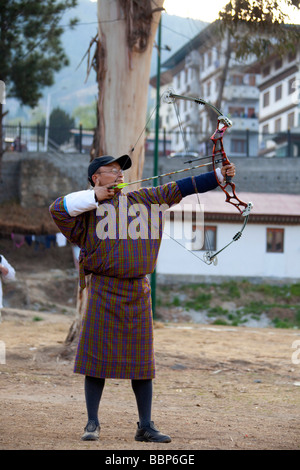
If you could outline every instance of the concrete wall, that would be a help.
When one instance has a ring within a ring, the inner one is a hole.
[[[39,154],[33,153],[8,153],[4,155],[3,167],[3,180],[0,186],[0,203],[16,200],[24,207],[43,207],[48,206],[59,196],[64,195],[70,192],[88,188],[87,169],[89,162],[89,155],[85,155],[67,154],[63,156],[44,153]]]
[[[20,202],[22,206],[47,206],[59,196],[88,187],[87,170],[90,158],[88,154],[72,154],[58,155],[43,153],[6,153],[4,157],[2,167],[2,181],[0,185],[0,203],[16,200]],[[237,172],[235,180],[237,191],[252,192],[281,193],[300,194],[300,158],[257,158],[234,157],[230,160],[236,164]],[[176,157],[172,159],[159,157],[158,168],[160,174],[191,166],[183,163],[187,159]],[[207,168],[182,173],[161,179],[159,183],[170,181],[209,170]],[[144,177],[153,176],[153,156],[146,156],[144,170]],[[148,186],[154,184],[149,181]]]
[[[277,157],[271,158],[255,157],[251,158],[241,157],[228,157],[235,164],[237,169],[237,173],[234,179],[237,191],[248,192],[277,193],[281,193],[300,194],[300,158],[291,158]],[[191,164],[184,164],[185,158],[169,158],[161,157],[159,160],[159,173],[165,173],[173,170],[191,166]],[[207,169],[202,169],[194,170],[193,173],[187,172],[167,177],[163,180],[165,182],[180,179],[192,174],[197,175],[198,173],[208,171],[210,167],[204,167]],[[147,157],[143,171],[150,176],[153,174],[153,157]],[[197,161],[193,164],[197,165]]]

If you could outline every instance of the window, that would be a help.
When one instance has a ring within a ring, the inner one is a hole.
[[[287,117],[288,123],[288,129],[290,129],[294,127],[294,120],[295,122],[294,116],[294,112],[290,113],[289,113]]]
[[[296,53],[294,52],[290,52],[288,55],[288,62],[292,62],[292,61],[296,60]]]
[[[282,86],[281,84],[279,85],[275,88],[275,101],[277,101],[281,99],[282,97]]]
[[[233,75],[232,78],[232,85],[243,85],[243,76],[241,75]]]
[[[263,107],[265,107],[269,106],[270,102],[269,103],[270,99],[270,95],[269,91],[265,93],[264,92],[263,99]]]
[[[263,68],[262,72],[262,76],[265,77],[270,74],[270,66],[267,66]]]
[[[263,126],[262,131],[263,135],[269,134],[269,125],[267,124]]]
[[[229,113],[234,117],[245,117],[245,108],[243,107],[234,107],[230,106],[229,109]]]
[[[199,130],[201,134],[203,130],[203,120],[200,116],[199,121]]]
[[[282,67],[282,59],[280,58],[281,59],[277,59],[275,62],[275,70],[277,70]]]
[[[289,95],[294,93],[296,89],[296,80],[294,76],[293,78],[291,78],[288,82],[288,93]]]
[[[281,118],[279,118],[275,120],[275,132],[280,132],[281,130]]]
[[[188,69],[185,69],[184,73],[185,77],[185,83],[188,83]]]
[[[197,250],[210,251],[215,251],[216,249],[216,230],[217,230],[216,226],[205,226],[204,228],[204,241],[203,238],[198,236],[200,235],[195,233],[201,230],[202,231],[203,230],[202,226],[193,225],[192,228],[194,241],[192,243],[191,249],[195,251]]]
[[[248,109],[247,116],[250,118],[255,118],[256,116],[255,112],[255,108],[249,107]]]
[[[212,52],[210,52],[212,51],[208,52],[207,57],[207,64],[209,67],[212,63]]]
[[[249,86],[256,86],[256,76],[251,74],[250,76],[249,74]]]
[[[240,139],[232,139],[230,143],[230,149],[232,153],[236,153],[245,154],[246,152],[246,140]]]
[[[207,84],[207,96],[210,96],[211,92],[211,84],[210,80]]]
[[[272,253],[270,252],[277,253],[283,253],[283,249],[284,245],[283,246],[284,238],[284,229],[274,228],[267,228],[267,252]]]

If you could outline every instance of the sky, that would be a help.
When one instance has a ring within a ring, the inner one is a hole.
[[[204,0],[164,0],[164,7],[167,14],[183,17],[187,17],[201,20],[205,22],[212,22],[218,17],[218,13],[227,2],[228,4],[228,0],[209,0],[209,7],[206,7]],[[98,0],[96,0],[90,0],[94,2]]]
[[[228,0],[210,0],[206,6],[205,2],[197,0],[164,0],[164,7],[167,14],[179,16],[183,17],[187,17],[201,20],[205,22],[212,22],[217,19],[219,11],[228,3]]]
[[[215,21],[218,17],[219,12],[230,0],[209,0],[207,6],[202,6],[205,5],[204,1],[190,0],[164,0],[164,6],[166,13],[173,15],[192,18],[201,20],[205,22],[211,22]],[[294,9],[287,7],[285,0],[279,0],[279,4],[284,12],[288,14],[291,20],[286,20],[286,22],[290,22],[296,24],[300,24],[300,12]]]
[[[207,3],[203,0],[164,0],[164,7],[167,14],[182,17],[186,17],[200,20],[209,23],[215,21],[218,17],[219,12],[230,0],[209,0]],[[291,20],[286,22],[291,22],[295,24],[300,24],[300,12],[295,13],[295,10],[287,10]],[[279,0],[279,4],[286,4],[285,0]],[[98,0],[96,0],[90,0],[94,2]]]

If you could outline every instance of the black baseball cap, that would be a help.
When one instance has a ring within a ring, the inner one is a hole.
[[[88,168],[88,179],[92,186],[94,186],[94,184],[92,180],[92,175],[96,172],[99,167],[104,166],[111,163],[117,162],[120,166],[122,170],[126,170],[130,168],[132,164],[131,158],[127,155],[122,155],[121,157],[115,158],[111,156],[106,156],[96,157],[90,164]]]

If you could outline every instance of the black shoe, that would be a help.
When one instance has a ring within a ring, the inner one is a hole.
[[[151,421],[149,425],[142,428],[140,428],[139,423],[137,423],[138,427],[135,437],[135,441],[152,442],[163,443],[167,443],[171,442],[171,438],[167,435],[162,434],[158,430],[154,425],[153,421]]]
[[[81,436],[81,440],[88,441],[92,441],[99,440],[100,431],[100,427],[98,423],[97,425],[96,422],[92,420],[90,420],[84,429],[84,433],[82,437]]]

